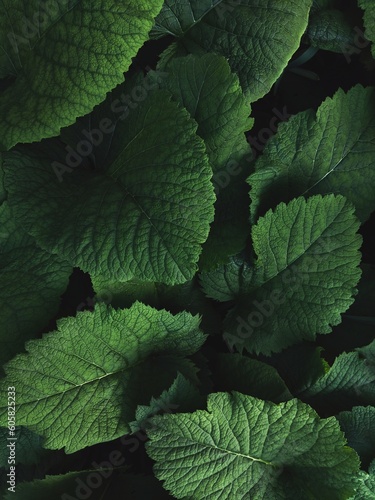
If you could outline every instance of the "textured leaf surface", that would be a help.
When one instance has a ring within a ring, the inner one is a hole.
[[[344,13],[336,9],[323,9],[316,12],[310,16],[309,23],[306,33],[306,38],[311,46],[320,49],[332,51],[338,53],[343,53],[346,47],[353,43],[353,39],[354,33],[353,28],[344,14]]]
[[[43,328],[47,326],[48,322],[56,313],[60,304],[61,296],[67,286],[72,267],[56,255],[51,255],[37,246],[34,240],[19,227],[12,216],[7,201],[0,206],[0,344],[0,362],[1,366],[18,352],[23,350],[24,342],[40,333]]]
[[[45,438],[44,447],[52,449],[65,448],[68,454],[90,445],[114,439],[127,433],[137,405],[148,402],[155,391],[160,391],[160,380],[148,376],[156,371],[155,359],[160,358],[168,369],[168,363],[177,363],[177,357],[191,354],[200,348],[205,338],[199,329],[199,318],[186,313],[174,316],[165,311],[157,311],[140,303],[135,303],[130,309],[116,311],[103,305],[97,306],[93,312],[79,312],[75,318],[65,318],[58,321],[58,330],[45,335],[41,340],[30,341],[26,346],[28,353],[16,356],[6,367],[7,376],[0,385],[0,392],[5,395],[8,385],[17,386],[17,423],[28,427]],[[6,425],[6,406],[0,407],[0,425]],[[161,376],[161,383],[165,382]]]
[[[264,361],[275,368],[285,383],[292,394],[295,395],[300,391],[310,386],[314,383],[328,371],[330,367],[326,360],[322,356],[323,348],[316,347],[314,343],[304,342],[303,343],[290,347],[269,357],[264,357]]]
[[[198,389],[187,379],[179,372],[176,378],[170,388],[166,390],[158,397],[152,398],[149,405],[138,405],[135,416],[137,419],[129,424],[133,434],[141,429],[147,429],[152,423],[151,418],[158,414],[168,414],[177,412],[179,413],[193,411],[202,405],[203,399],[200,395]]]
[[[221,302],[236,300],[242,294],[246,291],[246,287],[251,283],[251,279],[253,268],[241,258],[237,256],[231,258],[227,264],[221,265],[210,271],[204,272],[200,275],[200,282],[204,292],[207,296]]]
[[[129,0],[125,3],[102,0],[68,0],[56,2],[41,2],[37,0],[3,0],[0,9],[0,38],[2,49],[0,56],[0,77],[10,75],[15,77],[13,84],[0,94],[0,150],[7,150],[19,142],[32,142],[59,134],[60,128],[72,124],[77,117],[90,112],[94,106],[104,100],[107,93],[123,80],[123,73],[129,68],[132,58],[147,39],[155,17],[162,7],[162,0]]]
[[[267,355],[304,340],[314,340],[317,333],[331,333],[331,326],[341,323],[341,314],[347,310],[354,300],[355,289],[361,274],[359,267],[361,238],[357,233],[359,222],[353,213],[355,208],[342,196],[328,195],[324,197],[317,195],[306,200],[301,197],[287,204],[281,203],[274,212],[270,211],[252,228],[253,247],[257,256],[247,290],[227,316],[225,324],[225,337],[228,343],[241,351],[245,347],[248,351]]]
[[[310,386],[301,391],[297,392],[295,395],[313,406],[322,410],[328,406],[331,407],[335,406],[338,411],[350,409],[354,405],[371,405],[375,406],[375,340],[370,345],[365,348],[358,349],[354,352],[344,353],[337,357],[329,371]]]
[[[204,140],[210,163],[214,173],[213,182],[218,199],[215,206],[215,219],[210,231],[210,236],[204,245],[199,267],[208,267],[227,260],[228,256],[236,254],[244,248],[248,231],[248,191],[244,181],[250,172],[248,159],[252,155],[244,133],[252,128],[253,120],[249,118],[250,108],[240,86],[237,76],[231,73],[230,66],[224,57],[212,54],[200,56],[192,55],[172,60],[168,68],[168,78],[159,77],[160,86],[172,93],[174,99],[187,109],[198,124],[197,134]]]
[[[221,4],[223,0],[204,0],[200,2],[193,0],[184,0],[179,2],[175,0],[166,0],[159,15],[157,16],[154,27],[151,31],[151,37],[156,38],[166,34],[170,34],[176,37],[181,37],[197,23],[198,23],[211,11],[217,6]]]
[[[46,450],[42,446],[42,438],[25,427],[17,427],[15,432],[16,444],[16,452],[15,457],[16,464],[35,464],[40,460],[42,456],[46,454]],[[9,448],[7,447],[9,434],[8,428],[1,427],[0,430],[0,441],[1,445],[0,454],[0,467],[9,468],[8,460],[9,456]]]
[[[371,463],[368,474],[361,471],[360,474],[358,485],[355,496],[351,497],[352,500],[374,500],[375,484],[375,460]]]
[[[178,107],[163,90],[149,91],[143,101],[131,109],[131,115],[128,119],[125,110],[130,108],[121,104],[120,99],[134,89],[129,84],[119,88],[92,116],[92,128],[85,129],[80,122],[70,132],[77,138],[76,147],[63,158],[38,159],[17,151],[6,154],[6,184],[16,218],[28,229],[42,247],[60,255],[76,266],[93,275],[104,275],[108,280],[127,281],[134,277],[144,281],[156,281],[171,284],[182,283],[192,278],[196,270],[202,244],[208,237],[209,225],[213,218],[215,198],[211,181],[212,174],[202,140],[196,136],[196,125],[185,110]],[[89,136],[94,144],[99,142],[99,133],[106,138],[97,151],[99,164],[92,170],[86,169],[83,164],[72,168],[64,164],[75,153],[90,150]],[[64,175],[57,176],[53,168],[66,168]]]
[[[256,172],[250,176],[248,181],[251,186],[251,217],[254,222],[258,215],[282,201],[288,201],[301,195],[308,196],[316,194],[338,193],[348,198],[356,206],[356,214],[363,223],[375,208],[375,148],[373,139],[375,132],[375,90],[357,85],[346,94],[341,89],[331,98],[326,99],[316,113],[310,110],[297,114],[286,123],[281,124],[275,137],[268,142],[262,155],[256,162]]]
[[[154,472],[159,479],[164,481],[163,486],[177,498],[226,499],[266,498],[272,500],[296,498],[318,498],[324,500],[347,498],[354,490],[352,478],[358,472],[358,458],[355,451],[345,446],[345,441],[336,419],[332,418],[320,420],[317,414],[308,406],[296,399],[277,405],[235,392],[231,395],[226,393],[211,394],[208,399],[207,411],[197,411],[192,414],[167,415],[154,418],[154,427],[147,432],[151,440],[146,446],[149,456],[156,461]]]
[[[357,406],[350,411],[341,412],[337,417],[341,428],[344,433],[349,445],[356,450],[361,459],[361,468],[367,468],[369,464],[375,457],[375,406],[369,406],[365,407]]]
[[[280,75],[299,46],[301,37],[307,26],[312,0],[280,0],[275,5],[265,0],[214,1],[210,0],[166,0],[163,8],[157,18],[153,33],[157,36],[164,34],[171,34],[180,39],[180,44],[191,52],[214,52],[226,57],[233,71],[238,74],[243,88],[252,101],[256,101],[267,93]]]
[[[246,357],[236,353],[219,353],[215,359],[213,377],[215,381],[215,386],[218,390],[228,392],[233,390],[259,398],[277,403],[283,401],[290,400],[292,396],[287,387],[275,368],[257,360]]]
[[[375,57],[375,5],[372,0],[358,0],[358,4],[364,11],[364,17],[363,17],[365,28],[365,34],[368,39],[372,42],[372,48],[371,46],[373,56]]]

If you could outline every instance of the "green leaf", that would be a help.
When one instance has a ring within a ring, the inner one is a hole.
[[[248,231],[248,191],[244,182],[249,173],[249,158],[251,159],[251,150],[244,133],[252,128],[254,120],[249,118],[250,110],[247,100],[243,94],[237,76],[231,73],[230,66],[224,57],[212,54],[206,54],[202,56],[194,55],[173,59],[168,67],[168,78],[159,77],[160,87],[169,91],[175,100],[188,110],[191,116],[198,124],[197,134],[204,140],[210,163],[214,173],[213,180],[217,196],[215,220],[211,227],[210,236],[204,245],[199,267],[208,267],[227,260],[228,256],[236,254],[244,248]],[[151,81],[158,77],[158,72],[150,75]]]
[[[279,353],[273,354],[271,358],[263,356],[264,361],[276,369],[282,379],[285,383],[292,394],[295,395],[307,387],[309,387],[314,383],[328,371],[330,367],[326,361],[322,356],[323,349],[312,343],[305,342],[288,348]]]
[[[301,195],[306,196],[317,194],[337,193],[346,197],[355,205],[357,217],[363,222],[368,218],[375,207],[375,162],[373,138],[375,133],[375,117],[373,111],[375,104],[375,90],[357,85],[346,94],[340,88],[332,98],[327,98],[319,108],[317,112],[310,110],[297,114],[287,122],[279,125],[278,132],[267,144],[262,155],[256,162],[256,172],[249,177],[248,181],[251,186],[251,218],[254,222],[258,215],[282,201],[288,201]]]
[[[161,11],[157,17],[153,28],[150,34],[151,38],[158,38],[167,34],[177,37],[181,37],[197,23],[201,22],[204,17],[217,6],[221,4],[223,0],[204,0],[200,2],[192,0],[185,0],[178,2],[175,0],[166,0]]]
[[[311,15],[309,20],[309,24],[305,34],[307,42],[313,47],[338,53],[343,53],[348,45],[352,44],[354,35],[353,27],[343,12],[336,9],[329,9],[325,10],[319,10]]]
[[[6,200],[7,196],[5,189],[4,182],[4,176],[3,161],[1,153],[0,154],[0,205]]]
[[[158,309],[166,309],[174,314],[185,310],[194,315],[198,314],[202,316],[202,321],[201,328],[205,333],[216,334],[221,328],[221,319],[219,314],[214,308],[211,302],[204,295],[198,284],[196,279],[190,280],[182,284],[171,286],[158,283],[148,282],[133,280],[126,282],[114,282],[101,277],[92,277],[93,286],[96,293],[96,302],[102,302],[109,303],[114,307],[118,307],[122,308],[129,307],[137,300]]]
[[[354,302],[342,317],[342,322],[334,328],[331,335],[319,338],[319,343],[332,355],[337,356],[345,351],[349,352],[358,347],[364,346],[370,343],[375,337],[374,310],[375,284],[375,267],[361,263],[362,275],[358,285],[358,293]]]
[[[166,414],[164,413],[186,412],[193,411],[202,405],[203,399],[198,390],[190,381],[178,373],[176,378],[171,386],[158,397],[152,397],[149,405],[138,405],[135,415],[136,421],[129,423],[132,433],[134,433],[142,429],[147,429],[152,423],[151,418],[159,413]]]
[[[161,377],[155,379],[155,372],[164,364],[164,370],[169,371],[172,363],[173,379],[176,375],[176,367],[181,365],[180,357],[195,353],[203,344],[204,336],[199,329],[200,319],[187,313],[181,313],[175,316],[165,311],[158,311],[140,303],[135,303],[130,309],[116,311],[103,305],[98,305],[93,312],[81,312],[74,318],[65,318],[58,321],[58,330],[43,336],[41,340],[30,341],[25,345],[29,354],[20,354],[6,365],[7,376],[0,384],[0,391],[3,395],[2,401],[6,401],[5,394],[9,385],[17,386],[17,424],[26,426],[45,438],[44,447],[51,449],[65,448],[67,453],[101,442],[109,441],[127,433],[130,429],[128,423],[133,420],[137,404],[147,403],[153,394],[161,393],[160,385],[166,381]],[[6,408],[3,404],[0,408],[0,425],[6,426]]]
[[[259,398],[277,403],[283,401],[290,400],[292,396],[287,387],[275,368],[257,360],[238,354],[219,353],[214,360],[214,371],[213,376],[217,390],[229,392],[233,390]]]
[[[366,38],[372,42],[371,50],[374,57],[375,57],[375,43],[374,45],[375,39],[375,5],[372,0],[358,0],[358,4],[364,11],[364,15],[363,17],[365,29],[365,34]]]
[[[25,0],[4,0],[0,9],[0,38],[2,49],[0,56],[0,77],[11,75],[15,78],[11,85],[0,94],[0,114],[2,118],[0,126],[0,150],[7,150],[19,142],[31,142],[58,135],[61,127],[73,124],[77,117],[89,113],[93,107],[105,99],[107,93],[123,80],[123,74],[131,64],[132,58],[147,39],[155,17],[162,7],[162,0],[128,0],[126,4],[107,1],[81,1],[73,0],[56,3]]]
[[[42,446],[42,438],[25,427],[17,427],[15,431],[15,455],[14,459],[16,464],[26,464],[28,465],[38,463],[39,461],[47,452]],[[0,466],[9,469],[8,461],[10,448],[5,445],[11,442],[6,439],[9,437],[9,431],[7,427],[5,428],[0,428],[0,441],[3,445],[0,451]]]
[[[242,92],[237,76],[231,73],[230,66],[224,57],[212,54],[192,55],[172,60],[168,67],[168,78],[164,78],[156,72],[148,75],[152,82],[156,78],[159,82],[159,86],[172,94],[174,99],[189,111],[191,117],[198,123],[197,134],[204,140],[211,165],[214,173],[222,171],[227,165],[229,161],[239,162],[244,155],[252,152],[244,134],[253,127],[254,120],[249,117],[251,109]]]
[[[361,459],[361,464],[362,468],[367,468],[369,464],[375,457],[375,407],[371,406],[364,407],[356,406],[350,411],[341,412],[337,417],[341,428],[344,433],[349,445],[356,450]]]
[[[354,352],[344,353],[337,357],[329,371],[310,386],[293,394],[310,404],[319,411],[325,412],[327,408],[334,409],[336,413],[342,410],[348,410],[354,405],[371,405],[375,406],[375,341],[365,348],[358,349]]]
[[[57,313],[60,303],[61,295],[67,287],[72,267],[56,255],[51,255],[37,246],[33,238],[26,234],[13,218],[7,202],[4,202],[0,207],[0,309],[0,367],[18,352],[22,351],[25,341],[38,335],[47,326],[50,319]]]
[[[225,338],[231,347],[235,346],[240,352],[244,348],[251,352],[269,355],[304,340],[314,340],[318,333],[331,333],[331,326],[341,323],[341,313],[345,312],[353,302],[361,272],[359,268],[361,237],[357,232],[360,223],[354,215],[354,207],[342,196],[328,195],[324,197],[317,195],[306,200],[301,197],[292,201],[288,205],[280,203],[274,212],[270,211],[252,228],[253,245],[258,258],[248,279],[244,278],[247,283],[247,291],[242,295],[225,320]]]
[[[251,281],[252,272],[253,268],[239,256],[236,256],[231,258],[227,264],[218,266],[216,269],[204,272],[200,276],[200,282],[206,296],[221,302],[236,300],[245,292]]]
[[[334,6],[335,0],[313,0],[313,4],[311,8],[311,12],[314,12],[318,10],[327,9],[331,8]]]
[[[164,487],[177,498],[196,498],[203,499],[266,498],[272,500],[303,498],[325,500],[344,499],[354,492],[353,478],[358,472],[358,458],[355,451],[346,446],[336,418],[322,419],[307,405],[295,399],[278,405],[235,392],[231,394],[219,393],[209,395],[207,406],[208,411],[197,411],[192,414],[179,414],[154,417],[155,426],[147,432],[151,440],[146,446],[149,456],[156,461],[154,472],[159,479],[164,481]]]
[[[156,37],[171,34],[179,39],[179,44],[192,53],[200,53],[211,52],[220,54],[227,58],[232,71],[238,74],[243,89],[252,102],[258,100],[266,94],[281,74],[292,56],[299,46],[302,35],[306,29],[312,0],[279,0],[276,7],[265,0],[214,1],[210,0],[166,0],[160,13],[157,17],[153,32]]]
[[[192,278],[195,273],[202,245],[208,236],[210,223],[213,219],[215,198],[211,181],[212,174],[202,140],[196,136],[196,125],[185,110],[177,106],[164,91],[146,89],[140,84],[133,87],[128,84],[118,88],[91,116],[77,123],[67,134],[77,139],[73,151],[66,146],[66,158],[53,156],[46,160],[16,151],[6,154],[6,184],[12,209],[17,217],[43,248],[57,253],[82,270],[115,281],[127,281],[134,278],[144,281],[156,281],[171,284],[182,283]],[[92,171],[81,164],[73,168],[68,166],[73,154],[82,160],[84,145],[89,152],[95,150],[97,164]],[[121,105],[120,99],[135,90],[146,92],[141,101],[131,108]],[[84,128],[88,120],[91,124],[91,128]],[[59,168],[63,168],[64,178]]]
[[[375,460],[371,463],[368,474],[361,471],[360,474],[355,496],[351,497],[351,500],[374,500],[375,482]]]

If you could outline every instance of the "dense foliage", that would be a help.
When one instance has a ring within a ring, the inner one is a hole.
[[[0,356],[0,471],[3,499],[115,499],[268,500],[375,500],[375,260],[374,256],[375,164],[375,7],[371,0],[99,0],[2,0],[0,7]]]

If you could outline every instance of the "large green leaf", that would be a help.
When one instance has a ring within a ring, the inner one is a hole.
[[[3,403],[0,408],[0,425],[5,426],[7,420],[6,393],[9,385],[17,386],[17,424],[26,426],[45,438],[44,447],[51,449],[65,448],[68,454],[90,445],[114,439],[130,431],[129,422],[133,420],[137,404],[148,403],[152,395],[158,395],[165,386],[165,377],[155,375],[163,371],[171,371],[174,379],[178,370],[182,371],[183,356],[194,353],[203,344],[204,336],[199,329],[200,318],[184,312],[174,316],[165,311],[157,311],[138,302],[129,309],[116,311],[103,305],[98,305],[93,312],[81,312],[74,318],[65,318],[58,321],[58,330],[45,335],[41,340],[29,341],[26,345],[28,353],[18,355],[6,365],[7,376],[0,384]]]
[[[235,392],[231,395],[227,393],[210,394],[206,411],[197,411],[192,414],[166,415],[152,419],[155,425],[147,432],[151,440],[146,446],[149,456],[156,461],[154,472],[159,479],[164,481],[164,487],[178,499],[193,498],[217,500],[252,498],[275,500],[302,498],[325,500],[344,499],[354,492],[353,478],[357,475],[359,461],[355,451],[345,446],[345,440],[335,418],[322,419],[307,405],[295,399],[278,405]]]
[[[57,313],[62,295],[67,286],[72,267],[56,255],[52,255],[38,247],[33,238],[26,234],[16,223],[11,213],[7,201],[0,206],[0,348],[0,367],[18,352],[22,351],[25,341],[41,333],[42,329],[47,327],[49,320]]]
[[[229,0],[223,1],[201,0],[166,0],[162,9],[158,16],[152,34],[157,37],[168,33],[180,39],[179,43],[190,52],[214,52],[226,57],[233,71],[239,75],[242,87],[251,101],[256,101],[267,93],[283,71],[293,54],[299,46],[301,37],[307,26],[312,0],[278,0],[277,5],[265,0]]]
[[[251,217],[254,222],[258,215],[282,201],[288,201],[300,195],[308,196],[316,194],[336,193],[345,196],[355,205],[357,215],[363,223],[375,208],[375,162],[373,137],[375,133],[375,90],[357,85],[346,94],[341,89],[331,98],[326,99],[316,112],[312,110],[305,111],[294,116],[286,123],[281,124],[276,135],[268,142],[262,155],[256,162],[256,172],[250,176],[248,181],[251,186]]]
[[[224,57],[212,54],[206,54],[202,56],[192,55],[172,60],[168,68],[168,78],[159,77],[160,86],[172,93],[174,99],[187,109],[198,124],[197,134],[204,140],[210,163],[214,173],[213,181],[217,197],[215,209],[215,219],[210,231],[210,236],[204,245],[199,267],[208,267],[227,260],[228,256],[236,254],[244,248],[249,227],[248,220],[248,190],[244,181],[250,172],[249,161],[251,150],[244,133],[252,128],[253,120],[249,118],[250,108],[240,86],[237,76],[231,73],[230,66]],[[158,76],[158,72],[151,76],[152,80]]]
[[[123,80],[123,75],[139,49],[147,39],[155,17],[162,7],[162,0],[128,0],[124,2],[114,2],[106,0],[67,0],[63,2],[42,2],[38,0],[3,0],[0,9],[0,38],[2,49],[0,55],[0,77],[11,75],[15,77],[10,86],[0,94],[0,150],[7,150],[19,142],[32,142],[59,134],[60,128],[72,124],[77,117],[90,112],[94,106],[104,100],[107,93]]]
[[[196,134],[196,124],[185,110],[172,101],[166,91],[145,89],[141,81],[136,85],[126,84],[116,89],[100,107],[63,134],[71,141],[65,149],[66,158],[51,155],[46,160],[14,150],[6,155],[6,187],[9,193],[9,200],[16,217],[45,249],[59,254],[74,265],[93,275],[104,275],[108,280],[127,281],[134,277],[144,281],[156,281],[171,284],[182,283],[192,278],[196,270],[201,248],[208,236],[210,223],[213,219],[215,197],[211,181],[212,171],[209,165],[203,142]],[[146,92],[142,100],[130,108],[120,102],[135,89]],[[82,163],[89,150],[94,152],[94,170]],[[68,162],[75,156],[75,165]]]
[[[349,353],[344,353],[337,357],[332,366],[326,373],[311,385],[294,393],[296,396],[307,402],[319,410],[323,412],[328,408],[335,408],[336,412],[350,409],[354,405],[371,405],[375,406],[375,340],[370,345],[365,348],[361,348]]]
[[[359,267],[361,255],[359,249],[363,238],[357,233],[359,222],[353,213],[355,208],[342,196],[328,195],[324,197],[317,195],[306,200],[301,196],[288,204],[280,203],[274,212],[270,211],[252,228],[253,245],[257,258],[250,276],[243,278],[244,287],[235,307],[228,314],[225,324],[225,337],[228,343],[241,351],[244,347],[251,352],[268,354],[305,340],[314,340],[317,333],[331,333],[331,327],[341,322],[341,313],[345,312],[353,302],[361,272]]]

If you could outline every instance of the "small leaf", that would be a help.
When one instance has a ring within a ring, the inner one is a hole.
[[[354,34],[353,27],[343,12],[336,9],[323,9],[313,13],[310,17],[308,27],[305,34],[306,40],[310,46],[320,49],[327,50],[338,53],[342,53],[348,45],[352,44]]]
[[[160,413],[164,414],[187,412],[192,411],[198,408],[202,405],[203,399],[196,387],[179,372],[176,378],[170,388],[166,390],[158,397],[152,397],[149,405],[138,405],[135,416],[137,419],[129,424],[133,434],[142,429],[147,429],[151,424],[150,418]]]
[[[215,386],[218,390],[228,392],[233,390],[262,399],[271,401],[276,403],[288,400],[292,398],[292,396],[276,369],[260,361],[246,357],[236,353],[231,354],[225,353],[219,353],[214,360],[214,374]]]
[[[370,406],[364,407],[356,406],[350,411],[341,412],[337,417],[341,428],[344,433],[349,445],[356,450],[361,459],[361,464],[362,468],[368,468],[369,464],[375,457],[375,406]]]
[[[328,408],[335,408],[336,412],[349,409],[354,405],[371,405],[375,406],[375,340],[370,345],[365,348],[358,349],[354,352],[344,353],[337,357],[329,371],[310,386],[294,394],[319,410],[324,412]]]

